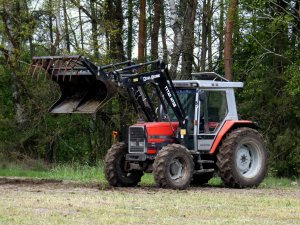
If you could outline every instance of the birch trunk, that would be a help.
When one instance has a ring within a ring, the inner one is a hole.
[[[177,12],[175,2],[174,0],[169,0],[170,8],[170,14],[171,26],[173,30],[174,36],[172,53],[171,54],[171,59],[170,74],[173,79],[175,79],[179,60],[181,52],[182,46],[182,12]],[[182,9],[183,7],[182,6],[185,1],[180,0],[180,7],[178,8]]]
[[[166,64],[168,61],[168,51],[166,39],[166,25],[164,9],[165,9],[164,5],[164,1],[161,0],[160,12],[161,14],[161,33],[163,49],[163,60]]]

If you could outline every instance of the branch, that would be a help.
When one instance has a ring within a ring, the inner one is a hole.
[[[73,4],[84,12],[87,16],[93,20],[97,19],[95,18],[94,18],[88,10],[82,6],[80,4],[77,0],[70,0]]]
[[[266,48],[252,35],[251,36],[260,46],[260,47],[266,51],[267,52],[263,53],[263,55],[270,54],[274,54],[276,56],[281,57],[285,59],[291,63],[293,63],[292,61],[285,57],[285,56],[272,51]]]

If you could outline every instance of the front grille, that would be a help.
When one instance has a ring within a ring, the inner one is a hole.
[[[144,153],[146,148],[145,147],[146,143],[145,140],[145,136],[144,127],[142,126],[133,126],[129,128],[129,153]]]

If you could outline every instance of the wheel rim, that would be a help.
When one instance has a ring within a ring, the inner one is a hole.
[[[169,171],[170,177],[172,180],[177,180],[184,177],[185,176],[186,166],[187,166],[185,161],[179,158],[174,158],[171,162],[169,167]]]
[[[117,164],[118,166],[117,165],[117,170],[118,170],[120,175],[124,177],[129,177],[133,174],[129,172],[126,172],[125,167],[125,157],[123,156],[122,155],[119,159]]]
[[[250,141],[243,143],[239,146],[237,151],[236,154],[236,164],[238,171],[242,176],[246,178],[250,178],[255,177],[260,170],[261,169],[262,157],[261,153],[260,148],[257,143],[253,141]]]

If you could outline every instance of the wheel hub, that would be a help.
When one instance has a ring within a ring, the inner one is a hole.
[[[237,164],[239,171],[243,174],[247,172],[250,168],[251,166],[252,158],[249,150],[246,146],[242,146],[237,153]]]
[[[177,159],[174,159],[172,163],[170,165],[170,171],[171,179],[175,179],[174,180],[181,178],[179,177],[182,177],[183,166],[181,162]]]

